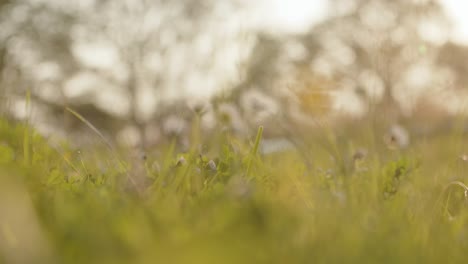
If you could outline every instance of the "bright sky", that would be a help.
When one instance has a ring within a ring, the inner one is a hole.
[[[455,30],[453,35],[452,40],[458,43],[464,44],[468,44],[468,17],[467,13],[468,9],[468,1],[460,0],[442,0],[443,4],[444,3],[448,13],[451,16],[455,23]]]
[[[287,32],[298,33],[306,31],[310,26],[326,17],[328,0],[257,0],[254,5],[251,1],[254,8],[253,12],[257,18],[257,22],[259,26],[271,29],[275,32]],[[455,28],[452,37],[452,41],[462,44],[468,44],[468,1],[464,0],[440,0],[445,7],[448,14],[453,19]]]
[[[327,0],[258,0],[256,1],[247,2],[251,5],[251,14],[254,18],[254,22],[257,26],[268,29],[274,32],[289,33],[298,33],[305,32],[312,25],[322,20],[326,16],[327,10]]]

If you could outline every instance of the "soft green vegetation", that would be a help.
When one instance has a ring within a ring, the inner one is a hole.
[[[234,137],[227,132],[211,135],[211,140],[201,147],[196,144],[186,153],[180,153],[172,143],[148,153],[145,159],[128,158],[124,154],[99,148],[78,150],[65,146],[53,146],[24,125],[10,123],[0,120],[0,263],[467,263],[468,237],[467,176],[468,161],[462,156],[467,139],[459,132],[413,139],[409,147],[402,150],[387,149],[378,130],[365,125],[359,128],[341,128],[334,132],[312,133],[301,141],[300,151],[292,150],[266,155],[259,153],[261,130],[248,141]],[[199,142],[199,133],[193,133],[192,142]],[[367,154],[358,151],[366,148]]]

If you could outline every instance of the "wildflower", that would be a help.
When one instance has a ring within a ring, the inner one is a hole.
[[[164,121],[162,129],[164,134],[170,136],[176,136],[180,135],[186,130],[188,125],[186,120],[180,117],[173,115],[171,116],[170,116]]]
[[[242,118],[241,114],[239,111],[238,107],[233,104],[224,103],[218,106],[218,122],[224,126],[222,127],[228,131],[232,130],[234,132],[242,134],[247,132],[247,127],[245,122]]]
[[[403,149],[405,148],[409,145],[410,141],[409,135],[406,129],[399,125],[393,125],[389,130],[387,134],[384,136],[384,140],[388,147],[388,148],[393,149]]]
[[[354,162],[355,162],[365,159],[367,155],[367,150],[365,149],[359,149],[354,153],[352,158]]]
[[[202,116],[200,115],[204,115],[209,109],[211,107],[208,102],[203,100],[198,99],[194,99],[196,100],[190,101],[187,103],[189,108],[196,114]]]
[[[364,162],[364,161],[366,158],[368,153],[366,149],[359,149],[353,154],[352,159],[354,169],[361,171],[359,170],[365,170],[367,169],[362,166]]]
[[[468,155],[467,154],[463,154],[459,157],[460,159],[460,160],[464,162],[468,162]]]
[[[212,160],[210,160],[207,164],[207,168],[208,168],[213,171],[216,171],[217,169],[217,167],[216,163]]]
[[[179,167],[185,165],[187,162],[185,158],[184,157],[180,157],[177,162],[176,165],[176,167]]]

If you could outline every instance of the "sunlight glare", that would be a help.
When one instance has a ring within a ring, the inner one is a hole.
[[[455,26],[454,31],[452,35],[452,40],[457,43],[462,44],[468,44],[468,17],[466,13],[468,9],[468,2],[459,0],[443,0],[442,2],[444,5],[448,15],[452,18]]]

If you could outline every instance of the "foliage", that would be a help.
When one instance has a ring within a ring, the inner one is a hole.
[[[52,145],[23,124],[14,124],[1,120],[0,125],[0,262],[13,263],[303,263],[317,262],[322,263],[356,262],[385,263],[465,263],[468,235],[465,176],[467,162],[458,158],[467,142],[460,134],[442,135],[415,141],[406,149],[388,150],[378,137],[378,130],[370,130],[364,121],[361,127],[343,128],[346,139],[333,132],[311,133],[306,140],[309,154],[313,155],[314,167],[308,167],[298,148],[267,154],[260,153],[262,133],[261,128],[252,144],[227,132],[220,132],[201,148],[193,146],[186,152],[179,153],[173,144],[162,146],[142,159],[132,161],[119,158],[125,153],[109,153],[98,148],[74,150],[64,145]],[[129,182],[139,164],[145,168],[140,172],[146,179],[144,189],[134,189]],[[358,152],[358,147],[367,149],[367,153]],[[25,160],[25,148],[30,154]]]
[[[248,34],[243,34],[240,26],[232,28],[232,21],[238,17],[242,4],[226,1],[201,0],[168,1],[126,0],[77,2],[72,3],[54,0],[38,1],[25,0],[0,5],[0,27],[5,29],[0,34],[0,88],[11,102],[21,101],[25,89],[31,89],[33,102],[39,106],[36,115],[70,134],[80,123],[63,111],[63,107],[73,107],[106,132],[113,132],[123,124],[137,126],[144,141],[145,126],[157,116],[162,104],[176,99],[185,98],[204,91],[203,97],[221,83],[230,83],[236,73],[235,65],[242,62],[251,45]],[[226,56],[234,57],[227,64]],[[68,118],[64,126],[63,117]],[[18,116],[13,110],[12,116]]]

